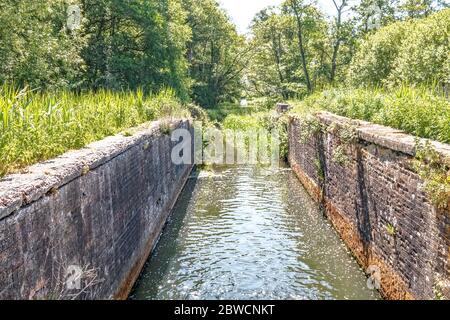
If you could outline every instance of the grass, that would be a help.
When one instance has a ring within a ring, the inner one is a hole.
[[[416,88],[405,85],[399,88],[390,90],[382,89],[332,89],[312,95],[300,102],[293,102],[294,108],[292,112],[303,115],[320,110],[325,110],[346,117],[368,121],[402,130],[419,137],[431,139],[450,144],[450,102],[436,90],[432,90],[424,87]]]
[[[31,164],[52,158],[72,149],[79,149],[92,142],[121,132],[125,135],[129,135],[129,129],[147,121],[173,116],[185,116],[189,113],[197,113],[224,128],[238,130],[277,129],[283,136],[282,141],[287,140],[284,122],[273,112],[268,111],[274,109],[275,103],[266,99],[250,101],[248,107],[243,107],[233,104],[224,104],[214,109],[203,110],[194,106],[185,107],[177,100],[173,91],[169,89],[153,95],[146,95],[140,90],[133,92],[128,91],[116,92],[109,91],[85,92],[79,94],[68,91],[48,92],[39,92],[25,88],[20,90],[10,85],[0,86],[0,177],[8,173],[15,172]],[[326,110],[342,116],[369,121],[403,130],[419,137],[428,138],[450,144],[450,103],[442,95],[428,89],[404,86],[398,89],[389,90],[381,89],[331,89],[311,95],[302,101],[293,101],[294,108],[292,112],[302,115],[307,115],[319,110]]]
[[[229,129],[234,131],[251,132],[259,132],[260,129],[264,129],[268,132],[277,132],[280,140],[280,157],[285,159],[287,158],[288,148],[287,122],[287,118],[279,115],[273,110],[260,111],[266,108],[254,108],[253,112],[243,113],[239,112],[235,113],[230,113],[222,120],[221,127],[225,129]],[[270,143],[272,137],[268,136],[268,142]],[[246,140],[246,143],[251,143],[250,141]]]
[[[120,92],[115,92],[103,90],[96,92],[86,92],[79,94],[67,91],[49,92],[39,92],[25,88],[20,90],[10,85],[0,86],[0,177],[8,173],[15,172],[31,164],[52,158],[72,149],[79,149],[92,142],[122,132],[127,129],[148,121],[171,116],[187,115],[186,109],[178,102],[173,91],[169,89],[163,90],[158,94],[146,95],[140,90],[133,92],[126,91]]]
[[[212,122],[216,122],[221,123],[230,115],[239,116],[244,116],[251,115],[255,113],[267,111],[271,109],[274,109],[276,102],[266,98],[258,98],[249,101],[248,106],[244,107],[237,104],[228,103],[224,103],[215,108],[209,108],[205,109],[209,118]]]

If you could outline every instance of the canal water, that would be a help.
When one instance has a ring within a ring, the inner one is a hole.
[[[324,299],[379,299],[378,293],[367,288],[365,275],[314,202],[289,168],[274,169],[261,167],[241,166],[210,169],[194,174],[189,180],[175,207],[172,215],[153,254],[146,264],[132,292],[130,299]]]

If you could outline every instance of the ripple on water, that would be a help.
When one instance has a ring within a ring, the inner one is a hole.
[[[291,170],[251,167],[233,167],[201,172],[196,179],[190,179],[175,208],[172,216],[152,256],[146,264],[130,298],[135,299],[379,299],[379,294],[367,288],[365,276],[314,202],[307,194]]]

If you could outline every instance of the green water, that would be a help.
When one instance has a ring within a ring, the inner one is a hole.
[[[147,263],[131,294],[130,299],[379,299],[378,293],[367,288],[366,277],[315,203],[308,195],[291,170],[287,168],[277,169],[241,166],[216,169],[212,171],[203,171],[191,177],[176,206],[168,224],[153,254]]]

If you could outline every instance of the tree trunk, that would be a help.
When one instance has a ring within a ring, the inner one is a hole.
[[[292,4],[292,8],[295,14],[297,23],[297,32],[298,42],[301,58],[302,63],[302,67],[308,92],[312,92],[313,88],[312,87],[308,70],[306,58],[306,54],[303,42],[303,34],[301,16],[299,11],[295,4]]]

